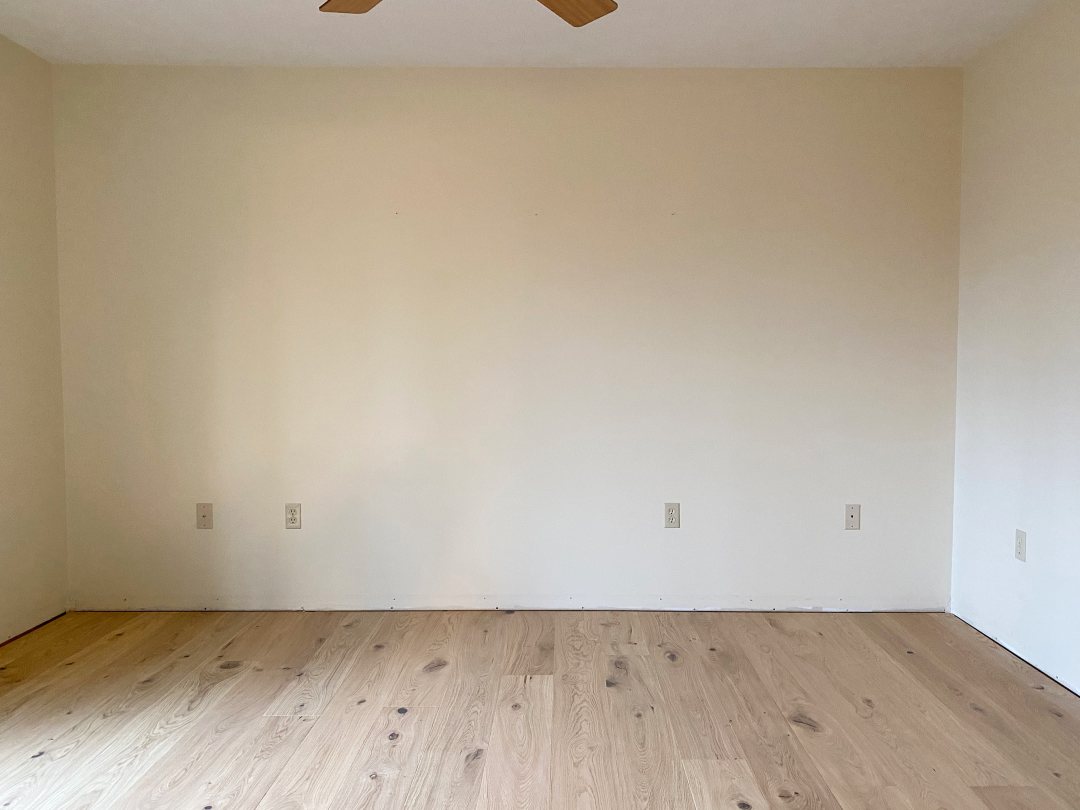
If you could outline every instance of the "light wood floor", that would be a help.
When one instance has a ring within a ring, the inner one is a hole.
[[[485,808],[734,808],[1073,809],[1080,807],[1080,700],[952,617],[926,614],[448,613],[238,613],[70,614],[0,649],[0,805],[4,808]]]

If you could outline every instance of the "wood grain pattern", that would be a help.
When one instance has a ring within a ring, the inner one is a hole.
[[[334,13],[362,14],[366,13],[375,7],[382,0],[327,0],[320,7],[320,11]]]
[[[504,810],[548,807],[551,803],[550,763],[552,751],[552,724],[554,693],[553,677],[543,675],[503,676],[500,686],[489,753],[484,773],[483,788],[478,806],[487,810]]]
[[[972,790],[985,805],[988,810],[1038,810],[1050,806],[1047,795],[1037,788],[1031,787],[977,787]]]
[[[568,23],[576,27],[584,26],[618,9],[616,0],[540,0],[541,3]]]
[[[688,783],[695,807],[699,810],[730,810],[734,808],[765,808],[769,806],[761,791],[753,772],[745,760],[683,760],[681,764]]]
[[[771,614],[506,612],[70,614],[0,650],[0,806],[7,808],[459,808],[466,810],[497,808],[670,808],[676,810],[825,808],[901,810],[1063,810],[1080,806],[1080,700],[952,617],[936,614]]]

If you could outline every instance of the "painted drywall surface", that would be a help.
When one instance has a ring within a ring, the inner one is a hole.
[[[366,71],[66,66],[57,70],[59,217],[73,598],[79,607],[399,607],[944,608],[949,601],[962,80],[958,71]],[[215,502],[215,530],[195,530],[195,502]],[[863,531],[844,532],[845,503],[863,504]],[[284,503],[303,503],[303,530],[284,530]],[[682,530],[663,529],[665,501],[682,502]]]
[[[966,72],[956,491],[954,609],[959,615],[1074,689],[1080,689],[1080,635],[1074,621],[1080,614],[1080,508],[1080,180],[1080,12],[1080,6],[1071,2],[1051,3],[1011,37],[980,57]],[[1015,561],[1013,554],[1016,529],[1028,532],[1028,562]]]
[[[0,642],[64,611],[67,591],[64,500],[64,465],[60,365],[60,336],[57,274],[51,66],[34,55],[0,36],[0,348],[0,576]]]

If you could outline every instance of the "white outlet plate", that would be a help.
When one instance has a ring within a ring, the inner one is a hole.
[[[846,515],[845,526],[846,530],[861,530],[861,505],[857,504],[848,504],[846,507]]]
[[[674,529],[681,528],[681,504],[677,503],[665,503],[665,528]]]
[[[285,529],[301,529],[301,503],[290,503],[285,505]]]
[[[1016,559],[1022,562],[1027,562],[1027,535],[1025,531],[1017,530],[1015,540],[1015,555]]]
[[[196,529],[207,530],[213,529],[213,503],[198,503],[196,506]]]

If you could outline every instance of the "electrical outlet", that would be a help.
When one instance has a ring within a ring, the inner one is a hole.
[[[1025,531],[1017,530],[1015,538],[1015,555],[1016,559],[1022,562],[1027,562],[1027,535]]]
[[[665,506],[665,528],[674,529],[681,528],[681,505],[678,503],[667,503]]]
[[[286,504],[285,529],[301,529],[301,504],[297,503]]]
[[[213,503],[198,503],[196,506],[196,529],[207,530],[213,529]]]
[[[846,515],[845,526],[846,530],[861,530],[861,505],[857,504],[848,504],[846,507]]]

